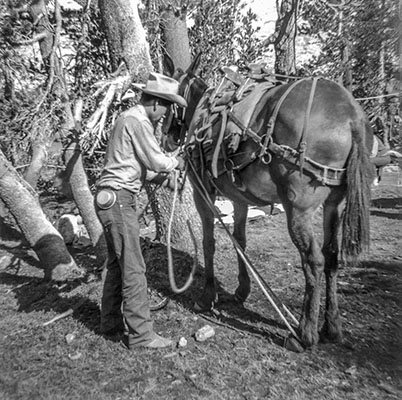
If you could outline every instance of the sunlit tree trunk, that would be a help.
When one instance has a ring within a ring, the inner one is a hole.
[[[149,73],[152,69],[152,64],[149,52],[149,45],[147,41],[145,29],[144,29],[138,12],[139,0],[133,0],[129,1],[123,0],[100,0],[98,2],[104,24],[113,71],[116,70],[123,61],[129,72],[132,81],[141,82],[145,82]]]
[[[402,113],[402,0],[399,0],[399,26],[397,29],[399,28],[399,33],[398,37],[399,43],[398,50],[399,48],[399,114],[401,117]],[[400,122],[399,125],[399,137],[402,138],[402,125]]]
[[[162,35],[166,49],[173,62],[174,67],[186,70],[191,62],[191,55],[187,30],[186,20],[187,12],[186,6],[176,1],[174,4],[167,7],[162,6],[161,19]],[[183,251],[191,252],[193,248],[194,244],[189,233],[188,222],[190,223],[194,234],[199,243],[202,239],[202,232],[200,220],[192,196],[193,190],[189,182],[186,181],[182,191],[177,199],[174,210],[174,222],[172,225],[171,240],[175,247]],[[162,242],[166,242],[166,234],[169,223],[169,219],[172,214],[172,195],[169,190],[165,189],[160,191],[158,198],[158,202],[156,212],[160,214],[158,226],[159,231],[157,232]],[[173,71],[164,71],[169,74]]]
[[[62,21],[59,2],[55,0],[54,15],[55,25],[51,24],[47,14],[47,9],[44,0],[35,0],[28,9],[33,21],[37,20],[36,34],[43,38],[39,41],[42,59],[47,72],[47,84],[46,91],[43,95],[43,104],[39,106],[37,114],[38,122],[38,133],[32,147],[32,158],[30,166],[25,172],[25,176],[33,187],[36,187],[36,182],[40,175],[40,171],[47,158],[47,151],[56,135],[63,138],[73,135],[78,141],[75,118],[73,114],[63,69],[58,54],[59,42]],[[92,244],[97,247],[98,262],[103,263],[106,253],[106,245],[104,240],[102,227],[96,215],[92,196],[83,164],[79,146],[74,145],[74,149],[67,148],[64,153],[68,180],[74,200],[89,234]],[[51,123],[43,118],[43,110],[51,104],[45,96],[55,96],[60,102],[60,108],[63,114],[60,131],[56,133]]]
[[[162,36],[165,44],[166,50],[169,55],[174,61],[177,68],[181,68],[185,71],[191,63],[191,55],[186,21],[187,15],[187,6],[183,4],[175,6],[171,4],[162,9]]]
[[[0,150],[0,197],[15,219],[22,232],[29,243],[38,256],[41,266],[44,270],[46,279],[59,280],[64,280],[73,276],[78,269],[74,261],[68,251],[60,234],[46,217],[41,208],[36,193],[15,170]]]
[[[299,1],[297,0],[277,0],[277,8],[278,18],[276,23],[275,32],[272,39],[274,44],[275,52],[275,72],[278,74],[291,75],[296,73],[296,60],[295,43],[297,31],[297,17]]]
[[[47,150],[50,144],[53,140],[54,135],[49,118],[44,116],[39,108],[33,117],[34,121],[32,125],[34,128],[32,133],[31,154],[31,158],[30,165],[25,169],[24,176],[32,187],[36,188],[41,171],[47,160]],[[30,3],[28,10],[29,14],[34,27],[34,35],[39,38],[38,42],[43,63],[49,79],[51,80],[50,75],[55,75],[59,74],[60,66],[58,62],[54,62],[55,57],[52,56],[54,41],[54,32],[48,16],[45,0],[36,0]],[[52,90],[57,96],[57,91],[63,93],[60,89],[60,84],[58,80]]]

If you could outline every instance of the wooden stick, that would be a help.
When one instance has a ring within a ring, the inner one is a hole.
[[[83,305],[87,298],[83,298],[75,304],[74,307],[70,308],[66,311],[62,313],[55,316],[55,317],[48,321],[44,323],[43,322],[43,326],[47,326],[55,322],[68,316],[73,314],[74,311]]]

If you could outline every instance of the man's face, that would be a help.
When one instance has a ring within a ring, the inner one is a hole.
[[[156,99],[151,119],[154,122],[158,122],[166,113],[172,104],[172,103],[166,100],[162,99]]]

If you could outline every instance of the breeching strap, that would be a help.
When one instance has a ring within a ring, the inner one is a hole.
[[[299,151],[300,151],[300,175],[304,174],[303,173],[303,169],[305,156],[305,152],[307,147],[308,121],[309,122],[310,115],[315,92],[318,78],[314,76],[312,83],[306,112],[304,118],[303,126],[301,135]]]
[[[276,120],[280,109],[284,101],[292,90],[298,85],[302,82],[308,78],[296,81],[288,87],[288,88],[281,97],[275,106],[274,110],[268,122],[267,128],[267,132],[265,135],[265,139],[260,151],[259,157],[263,157],[265,155],[274,130]]]

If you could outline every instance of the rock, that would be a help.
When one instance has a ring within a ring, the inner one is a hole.
[[[66,335],[65,338],[67,344],[71,344],[73,342],[75,338],[75,334],[74,333],[70,333]]]
[[[352,376],[356,375],[357,371],[357,370],[356,366],[352,365],[351,367],[345,370],[345,374]]]
[[[75,235],[74,237],[73,244],[74,248],[81,249],[91,246],[92,246],[92,242],[91,241],[88,233],[84,225],[79,225],[78,230]]]
[[[260,218],[265,216],[266,215],[264,211],[263,210],[252,207],[249,207],[247,217],[249,221],[252,221]]]
[[[70,214],[64,214],[59,219],[57,228],[63,238],[65,243],[68,244],[72,244],[76,236],[76,235],[79,231],[79,225],[77,220],[77,216]]]
[[[206,325],[201,328],[195,333],[195,338],[198,342],[202,342],[205,341],[209,338],[213,337],[215,334],[214,328],[209,325]]]
[[[178,343],[178,347],[184,348],[183,347],[187,346],[187,342],[188,343],[185,337],[181,337]]]
[[[77,359],[81,358],[82,354],[81,352],[77,352],[73,354],[68,354],[69,359],[74,361],[75,360],[79,360]]]
[[[228,200],[217,200],[215,203],[215,205],[218,209],[220,213],[222,216],[227,215],[233,214],[234,210],[232,202]]]

